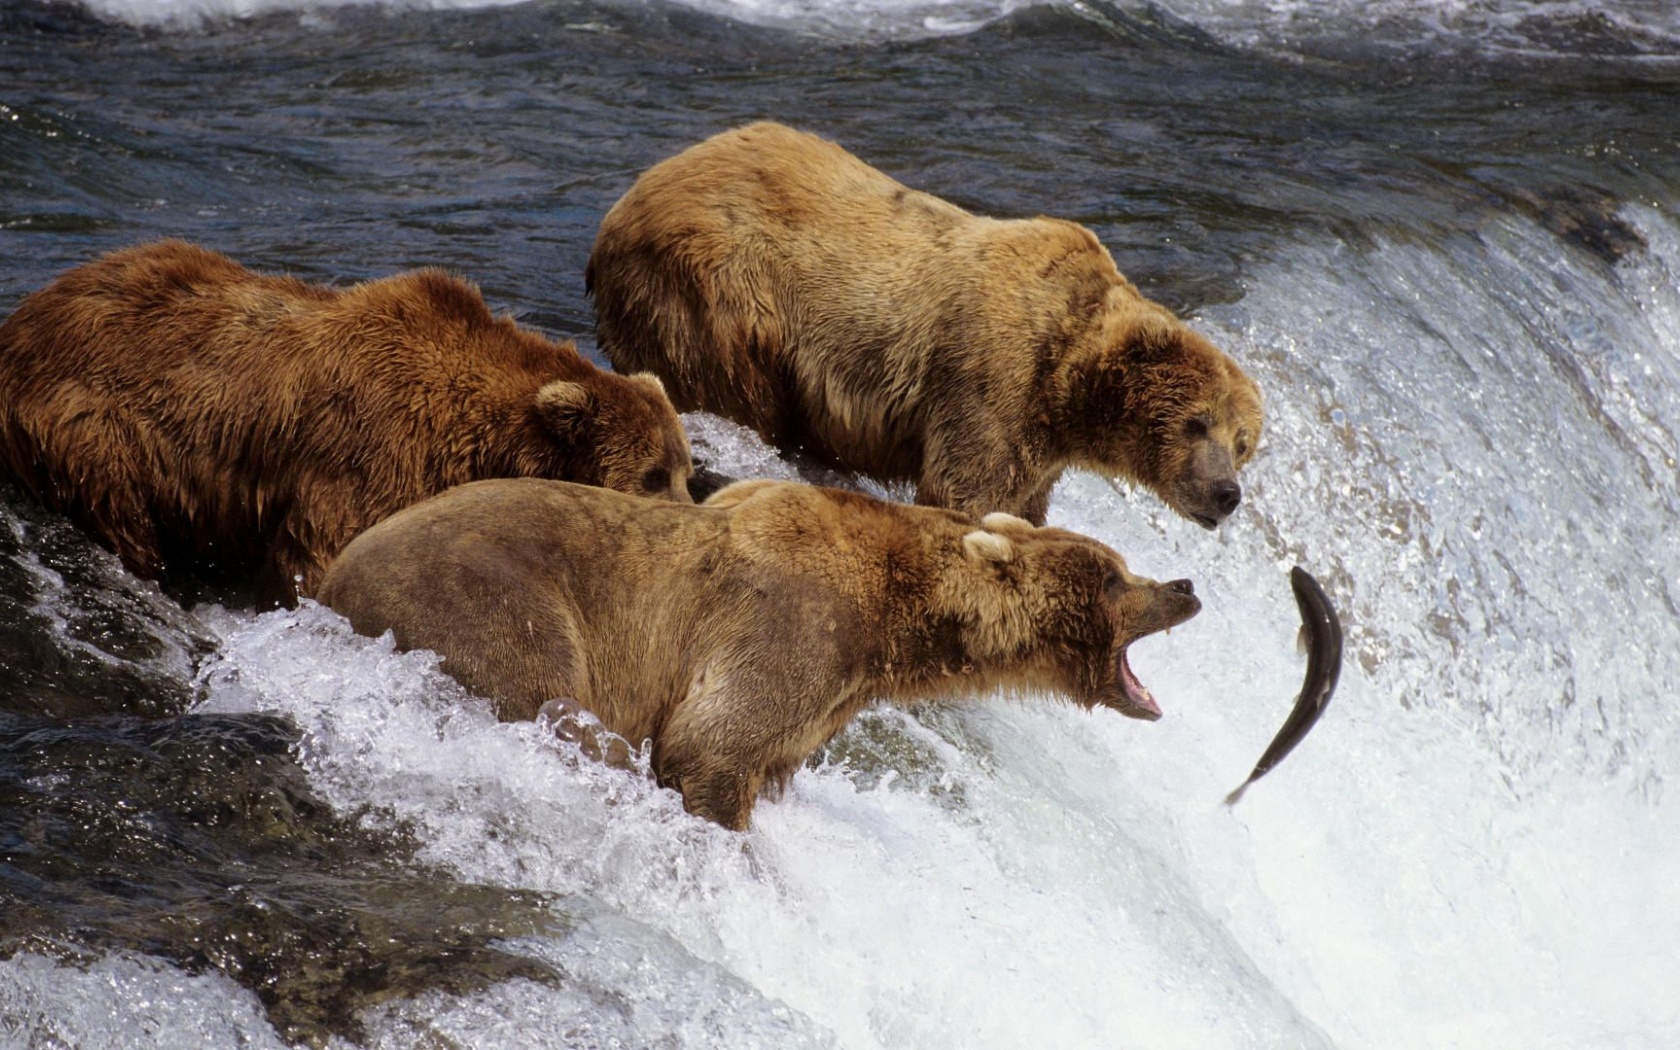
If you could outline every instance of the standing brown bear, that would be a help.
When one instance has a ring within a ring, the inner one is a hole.
[[[43,503],[70,514],[112,548],[136,574],[253,588],[259,599],[290,601],[295,577],[310,594],[327,563],[357,533],[398,509],[454,485],[486,477],[532,475],[607,486],[627,492],[686,501],[690,459],[685,433],[657,378],[603,373],[567,343],[555,342],[490,313],[476,287],[438,270],[420,270],[339,290],[253,273],[222,255],[181,241],[167,240],[113,253],[67,273],[24,300],[0,328],[0,463]]]
[[[1051,489],[1065,468],[1078,467],[1146,485],[1179,513],[1211,529],[1236,508],[1242,495],[1235,473],[1254,453],[1263,423],[1259,390],[1236,363],[1126,281],[1092,232],[1057,219],[999,220],[976,216],[936,197],[907,188],[828,141],[773,123],[757,123],[716,136],[648,169],[604,217],[587,270],[603,352],[621,369],[645,369],[660,375],[678,408],[709,410],[755,428],[764,439],[876,477],[915,480],[918,502],[982,513],[998,509],[1043,523]]]
[[[995,690],[1059,692],[1084,706],[1155,720],[1161,711],[1130,669],[1127,647],[1140,638],[1188,620],[1200,607],[1189,580],[1160,583],[1130,574],[1121,556],[1096,540],[996,513],[982,518],[782,481],[739,481],[698,507],[656,504],[577,485],[517,478],[462,486],[400,512],[355,539],[326,572],[318,597],[369,636],[393,630],[398,646],[436,650],[446,672],[497,703],[503,719],[532,719],[547,702],[584,708],[632,744],[652,739],[652,768],[661,783],[680,791],[689,810],[732,828],[745,828],[760,789],[784,783],[805,759],[872,701],[972,696]]]

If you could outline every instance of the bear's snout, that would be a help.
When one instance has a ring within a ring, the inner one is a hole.
[[[1192,581],[1188,579],[1179,579],[1162,584],[1154,603],[1155,624],[1153,629],[1165,630],[1185,622],[1198,614],[1202,606],[1199,598],[1195,595]]]
[[[1211,485],[1211,494],[1221,517],[1227,516],[1236,510],[1241,501],[1241,487],[1235,480],[1221,480]]]
[[[1170,490],[1162,493],[1177,512],[1206,529],[1213,530],[1238,509],[1242,500],[1242,488],[1235,476],[1235,463],[1231,450],[1218,442],[1205,438],[1197,442]]]
[[[1240,506],[1242,496],[1241,487],[1235,480],[1225,477],[1206,482],[1194,478],[1186,488],[1179,511],[1206,529],[1214,530]]]

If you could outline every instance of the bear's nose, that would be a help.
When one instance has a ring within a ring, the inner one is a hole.
[[[1193,581],[1189,579],[1177,579],[1164,584],[1167,588],[1177,593],[1184,595],[1194,595]]]
[[[1237,482],[1229,480],[1223,480],[1214,483],[1211,488],[1211,493],[1221,516],[1227,516],[1237,508],[1241,500],[1241,488]]]

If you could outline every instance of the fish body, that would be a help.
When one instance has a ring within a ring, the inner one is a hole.
[[[1313,576],[1297,565],[1291,572],[1291,584],[1302,619],[1302,637],[1306,638],[1308,659],[1302,689],[1286,721],[1265,751],[1247,780],[1227,797],[1226,804],[1235,804],[1249,785],[1275,767],[1307,734],[1322,714],[1338,684],[1343,652],[1343,633],[1339,619],[1328,598]]]

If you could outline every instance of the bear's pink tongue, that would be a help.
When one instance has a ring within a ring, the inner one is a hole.
[[[1126,650],[1122,649],[1118,662],[1122,699],[1121,711],[1128,716],[1147,720],[1157,720],[1163,715],[1149,691],[1135,675],[1130,667]]]

